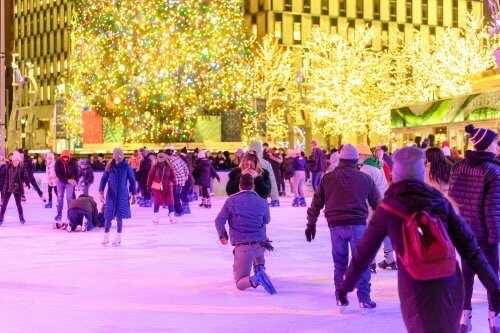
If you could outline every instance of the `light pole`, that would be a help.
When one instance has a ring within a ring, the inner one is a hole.
[[[3,0],[0,3],[0,16],[1,20],[0,25],[0,153],[5,154],[5,131],[6,103],[5,95],[6,91],[6,84],[5,80],[6,78],[5,55],[5,22],[6,18],[5,9],[5,1]]]

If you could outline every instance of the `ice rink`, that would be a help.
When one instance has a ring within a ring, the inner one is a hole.
[[[376,313],[362,316],[354,293],[350,294],[351,304],[345,314],[339,314],[335,304],[330,236],[325,220],[321,217],[315,242],[307,243],[304,236],[306,220],[306,208],[291,208],[291,197],[282,198],[280,208],[271,208],[272,219],[267,231],[276,251],[267,253],[267,270],[279,294],[270,296],[262,287],[242,292],[236,289],[232,278],[232,246],[220,246],[214,225],[214,219],[226,197],[214,196],[212,209],[199,208],[198,201],[191,203],[192,214],[181,217],[177,225],[171,225],[168,221],[166,208],[161,210],[160,225],[152,225],[152,208],[132,207],[133,218],[125,221],[121,247],[104,247],[100,244],[104,230],[97,228],[90,232],[69,232],[52,229],[56,208],[46,209],[36,194],[29,189],[25,209],[26,226],[20,226],[13,198],[9,205],[4,223],[0,228],[0,333],[61,332],[252,332],[406,332],[400,313],[395,271],[380,271],[372,277],[372,298],[377,304]],[[486,292],[477,281],[473,301],[473,332],[488,332]],[[383,259],[380,251],[377,260]],[[91,189],[97,191],[97,183]]]

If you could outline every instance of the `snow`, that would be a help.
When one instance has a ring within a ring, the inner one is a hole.
[[[292,197],[281,198],[281,207],[271,209],[272,220],[267,230],[276,251],[266,253],[267,270],[277,290],[278,295],[268,295],[262,287],[240,292],[235,287],[232,275],[232,247],[219,245],[213,221],[226,197],[221,196],[213,197],[212,209],[199,208],[198,201],[191,204],[192,214],[180,218],[177,225],[168,224],[167,210],[162,208],[160,225],[152,225],[152,208],[132,207],[133,219],[125,220],[121,247],[104,247],[100,245],[104,230],[97,228],[88,233],[77,232],[71,233],[52,229],[56,208],[46,209],[34,191],[29,190],[24,208],[27,224],[23,226],[19,224],[13,197],[9,205],[5,220],[0,230],[0,332],[212,332],[406,332],[400,313],[395,271],[381,271],[372,277],[372,298],[377,304],[376,313],[362,316],[354,292],[349,297],[351,303],[345,314],[340,314],[335,304],[330,238],[326,223],[323,218],[319,222],[316,239],[311,243],[306,243],[304,235],[306,209],[291,207]],[[473,299],[473,327],[475,332],[488,332],[486,293],[481,284],[477,281]],[[90,190],[94,193],[98,189],[95,183]],[[383,259],[380,251],[377,260]]]

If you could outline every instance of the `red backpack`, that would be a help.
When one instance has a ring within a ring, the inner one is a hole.
[[[412,277],[416,280],[425,281],[448,277],[456,272],[456,258],[455,249],[441,220],[424,211],[417,211],[410,216],[397,211],[390,206],[384,203],[380,206],[387,211],[403,219],[402,231],[404,250],[404,256],[398,255],[405,268]]]

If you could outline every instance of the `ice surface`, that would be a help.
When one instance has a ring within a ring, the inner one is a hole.
[[[334,300],[333,267],[328,229],[323,218],[319,221],[317,237],[312,243],[306,243],[304,235],[306,209],[291,207],[291,197],[282,198],[280,208],[271,208],[272,220],[267,230],[276,251],[267,254],[267,270],[279,294],[271,296],[261,287],[246,291],[237,291],[232,278],[232,247],[219,245],[214,225],[214,219],[224,201],[225,197],[213,197],[212,209],[199,208],[198,201],[191,204],[192,215],[182,216],[176,225],[168,224],[167,209],[161,209],[160,225],[152,225],[152,208],[132,207],[133,218],[125,221],[121,247],[101,247],[103,228],[85,233],[77,232],[71,233],[52,229],[56,208],[47,209],[34,192],[28,190],[25,206],[26,226],[19,225],[13,197],[9,205],[4,223],[0,230],[0,332],[215,332],[405,332],[399,308],[396,283],[396,272],[382,271],[372,277],[372,299],[378,303],[375,314],[362,316],[354,293],[349,295],[351,304],[344,315],[339,314]],[[477,281],[473,299],[473,332],[487,332],[487,307],[485,290]],[[90,191],[95,192],[98,186],[94,184]]]

